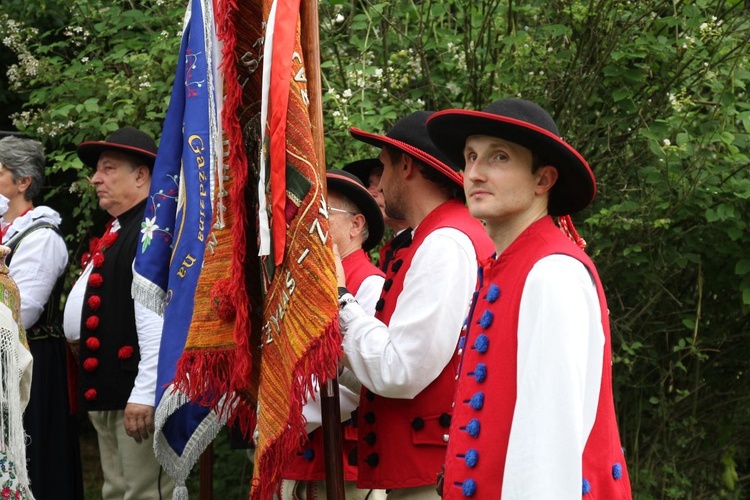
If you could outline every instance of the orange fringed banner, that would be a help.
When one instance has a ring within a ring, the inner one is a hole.
[[[305,433],[301,409],[313,375],[322,380],[335,376],[341,341],[337,321],[336,277],[329,232],[323,184],[314,149],[307,97],[307,84],[300,40],[300,23],[298,10],[291,13],[277,12],[276,23],[294,20],[293,29],[283,31],[295,35],[286,88],[275,88],[272,80],[269,92],[270,115],[274,116],[274,105],[285,100],[278,98],[280,92],[288,92],[286,119],[280,130],[285,131],[285,162],[276,162],[271,154],[270,173],[271,184],[280,177],[285,181],[284,207],[272,206],[272,230],[278,230],[279,224],[285,225],[285,249],[276,248],[264,260],[264,283],[267,287],[263,310],[262,349],[258,401],[256,457],[251,498],[267,499],[275,492],[281,479],[281,471],[294,455]],[[279,131],[270,119],[268,134],[272,139]],[[274,36],[273,63],[277,61],[278,38]],[[279,266],[274,266],[274,255],[283,257]],[[274,190],[272,185],[266,188],[267,199]],[[283,168],[284,176],[273,175]]]
[[[250,346],[250,314],[252,307],[246,284],[247,270],[259,266],[257,257],[254,264],[248,261],[247,242],[248,236],[248,210],[246,201],[248,182],[248,159],[238,112],[245,100],[260,100],[260,79],[255,86],[246,86],[247,94],[239,82],[238,52],[241,39],[236,32],[241,18],[253,28],[249,33],[254,41],[263,35],[260,30],[261,12],[259,2],[248,2],[241,17],[235,2],[221,1],[217,3],[217,34],[223,45],[224,108],[222,115],[222,126],[225,136],[225,158],[222,189],[218,196],[212,228],[207,244],[203,268],[198,282],[193,316],[184,351],[179,361],[175,378],[176,386],[194,402],[213,408],[230,423],[237,423],[247,436],[251,433],[255,425],[255,410],[257,390],[253,388],[251,373],[253,358]]]
[[[223,172],[225,194],[217,198],[224,211],[216,210],[195,297],[195,307],[185,347],[178,363],[174,384],[187,399],[221,416],[219,421],[233,423],[255,440],[256,450],[251,499],[270,499],[278,489],[282,470],[291,459],[305,433],[301,410],[313,376],[323,380],[334,376],[341,353],[337,317],[336,278],[324,194],[324,186],[313,145],[303,58],[301,54],[299,12],[282,14],[280,22],[292,24],[281,31],[295,37],[288,47],[287,80],[277,78],[274,88],[263,77],[265,66],[281,56],[266,45],[276,40],[269,31],[272,0],[215,0],[217,35],[223,46],[224,107],[222,113],[227,169]],[[273,232],[278,235],[280,227],[285,237],[274,239],[277,260],[271,255],[259,257],[261,220],[266,217],[255,216],[259,207],[267,207]],[[273,135],[275,145],[282,136],[282,155],[260,164],[261,152]],[[279,103],[286,103],[286,120],[274,125],[266,118],[273,113],[277,118]],[[198,447],[208,443],[199,439]]]

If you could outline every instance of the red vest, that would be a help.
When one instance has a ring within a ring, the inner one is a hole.
[[[471,496],[478,498],[500,498],[507,451],[516,398],[517,336],[520,301],[527,276],[534,264],[544,257],[554,254],[569,255],[584,264],[595,281],[601,308],[602,325],[605,337],[602,377],[596,419],[584,450],[582,487],[583,499],[631,499],[630,485],[618,431],[612,393],[610,332],[606,299],[595,267],[589,258],[556,227],[549,216],[528,227],[499,258],[479,272],[479,284],[460,344],[463,352],[455,403],[455,411],[450,433],[442,498],[455,499]],[[478,394],[483,403],[476,404]]]
[[[323,428],[319,427],[308,434],[307,439],[285,471],[283,477],[292,480],[310,481],[325,480],[325,468],[323,434]],[[348,290],[355,296],[363,281],[370,276],[384,276],[382,272],[372,264],[368,255],[363,249],[347,255],[342,261]],[[346,481],[356,481],[357,477],[356,452],[357,430],[350,420],[342,424],[344,477]]]
[[[459,358],[455,356],[436,379],[413,399],[394,399],[378,396],[363,387],[358,414],[358,455],[359,473],[357,484],[358,488],[399,489],[435,484],[444,460],[447,434],[451,419],[451,407]],[[416,252],[426,237],[439,228],[454,228],[466,234],[471,241],[480,262],[492,254],[492,243],[480,222],[470,216],[467,208],[459,200],[451,200],[434,209],[417,227],[410,246],[399,250],[388,269],[382,295],[377,307],[376,317],[388,325],[404,283],[404,278]],[[445,305],[466,308],[466,302],[458,299],[454,304]],[[431,335],[432,332],[414,332],[415,335]]]
[[[401,249],[410,245],[412,240],[412,228],[407,228],[402,230],[399,234],[389,240],[383,245],[379,251],[379,259],[377,266],[381,269],[385,270],[389,264],[395,257],[396,253],[401,250]]]

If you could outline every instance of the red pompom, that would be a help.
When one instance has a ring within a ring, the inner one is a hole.
[[[81,268],[83,269],[88,265],[89,261],[91,258],[91,253],[89,252],[85,252],[81,258]]]
[[[83,363],[83,367],[85,371],[90,372],[91,372],[95,371],[98,367],[99,361],[97,358],[90,357],[86,359],[85,359]]]
[[[101,286],[103,282],[103,278],[101,274],[97,273],[92,273],[89,277],[88,284],[93,287],[97,288]]]
[[[100,239],[101,238],[95,237],[90,240],[89,247],[89,254],[91,254],[97,251]]]
[[[91,315],[93,316],[90,316],[86,319],[85,324],[86,328],[91,331],[96,330],[99,325],[99,317],[97,316]]]
[[[96,268],[100,268],[103,264],[105,260],[103,254],[100,252],[94,254],[92,258],[93,266]]]
[[[92,351],[95,351],[99,349],[100,345],[98,338],[94,337],[89,337],[86,341],[85,343],[87,348]]]
[[[91,388],[91,389],[86,390],[84,394],[84,398],[88,401],[93,401],[97,399],[97,392],[95,389]]]
[[[92,295],[88,298],[87,303],[90,309],[94,312],[98,310],[101,304],[101,298],[96,295]]]
[[[225,322],[230,322],[236,317],[236,309],[233,302],[231,292],[231,282],[227,279],[216,280],[209,293],[209,297],[212,305],[218,317]]]
[[[103,249],[110,248],[116,241],[118,239],[119,233],[115,232],[109,232],[101,238],[100,244],[99,248]]]
[[[132,357],[134,350],[132,346],[124,346],[119,349],[118,354],[118,358],[122,360],[126,360]]]

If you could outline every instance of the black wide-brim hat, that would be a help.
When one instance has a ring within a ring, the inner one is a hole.
[[[369,158],[355,161],[347,164],[342,167],[342,170],[354,174],[362,182],[365,187],[369,187],[369,178],[373,169],[384,166],[383,165],[379,158]]]
[[[86,165],[92,168],[96,168],[101,153],[105,151],[117,151],[125,153],[141,158],[146,166],[152,171],[157,154],[157,147],[153,138],[148,134],[130,126],[125,126],[115,131],[108,137],[106,141],[86,141],[78,145],[77,149],[77,153],[82,162]]]
[[[362,246],[364,250],[368,251],[375,247],[383,238],[385,227],[383,216],[379,206],[375,200],[358,177],[352,173],[341,170],[327,170],[326,175],[327,185],[328,189],[339,193],[350,200],[359,208],[366,220],[369,234]]]
[[[529,101],[513,98],[507,98],[493,102],[481,111],[458,109],[439,111],[429,118],[427,128],[431,139],[451,161],[464,164],[464,148],[468,137],[478,135],[498,137],[522,145],[540,157],[544,162],[557,168],[558,178],[550,193],[548,212],[555,216],[571,214],[580,211],[592,202],[596,193],[596,182],[593,172],[583,157],[560,137],[555,121],[543,108]]]
[[[463,187],[463,177],[459,172],[462,162],[456,163],[452,161],[438,149],[431,139],[426,128],[427,119],[435,113],[431,111],[417,111],[401,119],[384,135],[369,133],[355,127],[350,128],[351,135],[358,140],[379,147],[389,145],[398,149],[404,153],[413,157],[422,163],[436,170],[458,185]]]

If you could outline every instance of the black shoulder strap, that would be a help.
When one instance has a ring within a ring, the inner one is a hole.
[[[15,250],[21,242],[25,238],[32,233],[40,229],[51,229],[63,238],[62,234],[57,226],[48,222],[42,221],[34,224],[24,231],[18,234],[5,245],[11,249],[10,253],[6,258],[6,265],[9,267]]]
[[[63,272],[55,284],[49,298],[39,319],[35,325],[27,329],[27,335],[32,336],[39,335],[39,328],[46,329],[42,334],[57,336],[62,335],[54,329],[54,325],[61,325],[60,297],[62,293],[66,272]],[[60,236],[64,237],[57,226],[48,222],[41,221],[34,224],[13,238],[5,245],[11,248],[11,252],[6,258],[6,265],[9,266],[15,250],[24,239],[35,231],[42,229],[51,229]]]

